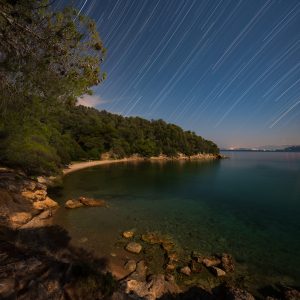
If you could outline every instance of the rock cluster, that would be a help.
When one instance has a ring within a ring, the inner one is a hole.
[[[212,273],[218,277],[224,276],[228,273],[230,273],[234,272],[235,268],[235,266],[233,258],[230,254],[224,253],[222,255],[218,256],[204,257],[203,259],[201,255],[192,255],[193,259],[194,259],[198,262],[200,262],[201,261],[203,265],[209,269]]]
[[[166,276],[162,274],[158,274],[152,275],[147,276],[147,267],[144,261],[142,260],[137,263],[135,271],[132,273],[125,279],[121,282],[121,286],[125,293],[128,294],[134,295],[143,299],[151,300],[158,299],[166,294],[175,294],[181,292],[174,280],[174,277],[170,276]]]
[[[47,196],[47,186],[33,179],[29,178],[24,174],[16,171],[4,168],[0,168],[0,223],[9,227],[18,228],[25,225],[33,219],[36,221],[31,223],[38,226],[45,222],[46,215],[50,216],[52,215],[52,211],[58,207],[58,203]],[[41,219],[38,215],[45,211],[49,211],[49,213],[44,213]]]

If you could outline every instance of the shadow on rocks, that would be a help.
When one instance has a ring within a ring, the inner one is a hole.
[[[0,227],[0,299],[16,299],[21,300],[33,299],[37,300],[42,299],[83,299],[87,300],[91,299],[108,299],[117,287],[115,281],[110,273],[106,272],[107,263],[106,259],[97,257],[84,249],[71,246],[69,233],[59,226],[49,226],[40,228],[13,230],[7,227]]]

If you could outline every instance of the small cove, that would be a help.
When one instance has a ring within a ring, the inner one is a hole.
[[[138,235],[150,231],[156,231],[172,236],[184,254],[196,250],[206,255],[225,252],[232,253],[238,264],[237,273],[248,278],[249,284],[264,286],[278,282],[299,286],[300,246],[300,153],[267,153],[231,152],[229,160],[203,162],[199,161],[133,162],[105,165],[81,170],[64,177],[63,188],[59,197],[55,197],[62,206],[55,216],[55,222],[68,230],[74,243],[86,247],[104,255],[122,251],[118,245],[122,231],[129,229],[135,229]],[[110,208],[84,208],[69,210],[63,208],[64,201],[81,196],[106,199]]]

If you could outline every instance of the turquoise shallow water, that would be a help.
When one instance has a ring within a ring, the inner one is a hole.
[[[82,170],[68,175],[64,179],[62,194],[56,198],[63,203],[68,199],[83,196],[107,199],[111,208],[84,208],[73,210],[60,209],[55,218],[57,223],[65,227],[70,233],[75,243],[84,238],[88,239],[85,245],[99,253],[108,254],[114,251],[114,244],[119,238],[121,232],[127,229],[135,228],[139,233],[156,230],[166,234],[170,234],[185,251],[197,250],[207,254],[226,251],[233,254],[238,263],[238,272],[248,275],[258,284],[265,285],[279,281],[300,286],[300,153],[264,153],[230,152],[230,159],[210,162],[144,162],[105,165]]]

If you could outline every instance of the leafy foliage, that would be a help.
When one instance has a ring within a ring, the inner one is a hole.
[[[13,1],[5,0],[0,2],[0,82],[1,96],[0,103],[1,111],[5,112],[8,106],[20,107],[31,101],[32,97],[36,97],[45,102],[52,102],[57,101],[74,103],[78,96],[90,92],[89,88],[104,79],[105,75],[101,73],[99,67],[105,53],[105,49],[96,29],[95,23],[82,15],[77,16],[78,12],[74,9],[67,8],[59,12],[52,12],[48,1],[24,0],[17,0]]]

